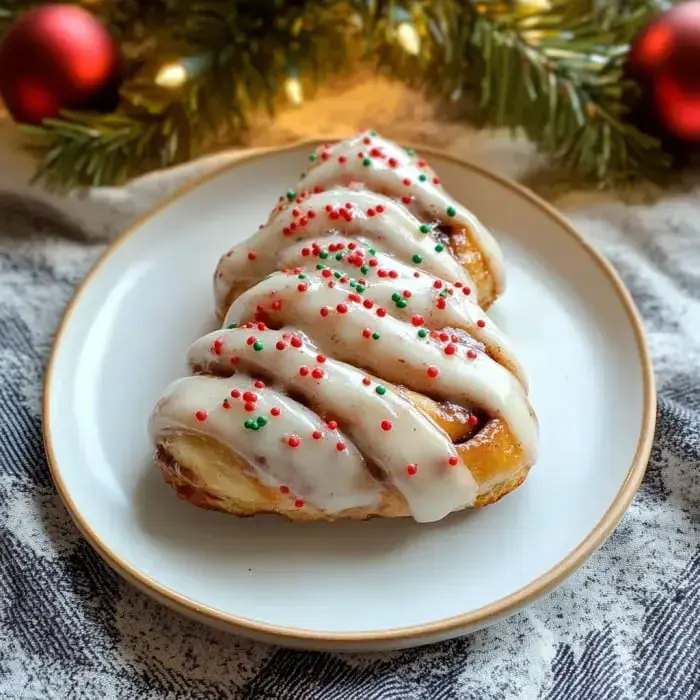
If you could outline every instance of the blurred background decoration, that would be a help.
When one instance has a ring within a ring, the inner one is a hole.
[[[245,141],[255,114],[275,114],[281,105],[301,107],[322,84],[367,69],[418,90],[442,109],[482,127],[506,128],[532,142],[553,164],[600,186],[619,185],[642,178],[659,182],[685,163],[700,141],[700,19],[700,0],[678,4],[649,0],[614,0],[598,6],[589,0],[146,0],[97,0],[60,4],[0,0],[0,95],[25,134],[24,146],[37,157],[36,179],[51,188],[119,184],[148,171],[184,162],[226,144]]]

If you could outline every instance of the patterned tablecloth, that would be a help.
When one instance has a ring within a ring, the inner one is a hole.
[[[588,700],[700,699],[700,201],[697,190],[667,195],[653,203],[626,204],[611,196],[561,192],[561,179],[547,171],[527,147],[435,119],[427,106],[396,86],[372,84],[346,87],[344,101],[325,96],[258,129],[253,143],[280,143],[308,133],[344,134],[373,125],[389,136],[446,147],[543,190],[607,255],[625,279],[643,315],[656,368],[659,396],[657,435],[644,485],[611,538],[581,569],[552,594],[514,617],[463,639],[414,650],[383,654],[343,656],[282,650],[209,630],[156,604],[119,579],[80,537],[52,485],[42,446],[40,409],[42,373],[60,315],[74,288],[114,233],[176,185],[236,154],[228,153],[139,180],[124,189],[94,191],[83,197],[59,198],[24,185],[27,167],[12,145],[13,129],[0,123],[0,660],[0,698],[73,698],[293,700],[418,700],[504,698]]]

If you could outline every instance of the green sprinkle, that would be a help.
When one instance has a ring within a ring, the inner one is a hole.
[[[232,323],[227,326],[228,329],[233,329],[237,328],[237,324],[236,323]]]
[[[368,251],[371,255],[376,255],[377,250],[373,248],[369,248]]]
[[[342,275],[339,271],[335,271],[333,274],[336,279],[340,279],[342,276]]]
[[[425,329],[419,329],[417,333],[419,337],[424,338],[428,335],[428,331]]]
[[[412,257],[412,261],[417,264],[421,263],[423,259],[421,255],[417,254],[414,254]]]
[[[260,428],[261,427],[257,422],[253,421],[251,423],[250,429],[254,431],[258,431]]]
[[[322,250],[319,254],[319,257],[322,259],[327,259],[329,254],[326,250]]]
[[[386,390],[387,391],[385,387],[381,385],[379,385],[375,388],[375,392],[380,395],[382,395],[386,394]]]
[[[439,296],[444,297],[446,297],[447,296],[449,292],[448,289],[443,289],[439,294]]]
[[[303,273],[298,275],[298,279],[304,280],[308,278],[309,277],[305,274]]]
[[[397,301],[396,300],[396,304],[397,308],[405,308],[408,304],[407,300],[401,299]]]
[[[354,280],[350,280],[349,285],[349,286],[354,288],[357,286],[357,282],[353,279]]]
[[[364,158],[362,162],[362,165],[366,167],[372,166],[371,165],[371,159],[369,158]]]
[[[378,135],[377,132],[378,131],[372,130],[368,133],[370,133],[370,136],[375,137]]]
[[[455,216],[456,214],[456,210],[454,207],[450,206],[449,206],[446,211],[447,215],[451,217]]]
[[[418,179],[422,182],[426,181],[427,180],[427,176],[425,174],[421,173]]]
[[[265,426],[268,422],[268,418],[265,416],[259,416],[257,419],[257,425],[260,427]]]
[[[263,348],[264,347],[262,342],[258,340],[253,344],[253,349],[256,351],[261,351]]]
[[[316,269],[319,270],[321,270],[325,268],[327,266],[323,265],[325,264],[319,263],[316,265]]]
[[[428,234],[431,230],[430,226],[426,224],[421,224],[419,228],[420,232],[424,234]]]
[[[316,161],[318,157],[315,153],[313,153],[309,155],[308,159],[312,162]]]
[[[377,332],[373,332],[372,334],[372,338],[375,340],[377,340],[380,338],[380,334]]]
[[[365,291],[365,287],[362,285],[358,284],[356,287],[356,291],[359,293],[363,293]]]
[[[362,265],[360,268],[360,272],[361,270],[362,274],[366,274],[369,272],[370,268],[368,265]]]
[[[252,420],[246,420],[243,425],[247,429],[253,429],[253,425],[258,425]]]
[[[344,255],[344,253],[342,252],[340,252],[335,255],[335,258],[337,261],[341,261],[343,259]]]
[[[392,294],[392,301],[397,302],[401,299],[401,294],[397,292],[396,292]]]
[[[444,249],[444,245],[442,244],[437,244],[434,249],[435,249],[436,252],[442,252]]]
[[[290,201],[296,198],[297,195],[295,191],[289,190],[286,194],[287,199]]]
[[[405,150],[407,154],[412,157],[415,155],[415,152],[413,148],[409,148]]]

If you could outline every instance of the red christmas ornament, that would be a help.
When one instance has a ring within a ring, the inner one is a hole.
[[[20,122],[39,123],[44,119],[58,116],[62,109],[92,109],[109,112],[117,105],[121,68],[120,54],[115,41],[95,16],[79,7],[71,5],[48,5],[23,14],[7,28],[0,42],[0,94],[13,117]]]
[[[661,14],[642,30],[632,43],[628,61],[628,75],[634,79],[641,89],[641,100],[636,111],[646,127],[664,138],[686,143],[700,143],[700,0],[693,0],[676,6]]]

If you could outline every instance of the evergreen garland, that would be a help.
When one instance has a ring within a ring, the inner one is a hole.
[[[603,186],[641,177],[657,180],[668,171],[669,160],[660,143],[626,120],[633,87],[625,79],[623,68],[631,39],[665,4],[648,0],[619,0],[597,9],[587,0],[552,0],[545,9],[515,2],[460,0],[134,0],[105,0],[85,6],[100,16],[118,38],[126,56],[126,75],[117,109],[111,114],[68,112],[39,126],[23,126],[28,146],[39,158],[36,178],[51,188],[120,184],[143,172],[187,161],[213,146],[222,132],[242,137],[255,110],[274,111],[290,75],[316,83],[365,61],[441,100],[468,93],[474,94],[479,125],[508,128],[527,137],[555,163]],[[163,86],[155,82],[164,65],[174,63],[187,71],[187,79],[181,86]],[[0,0],[0,29],[31,3]]]

